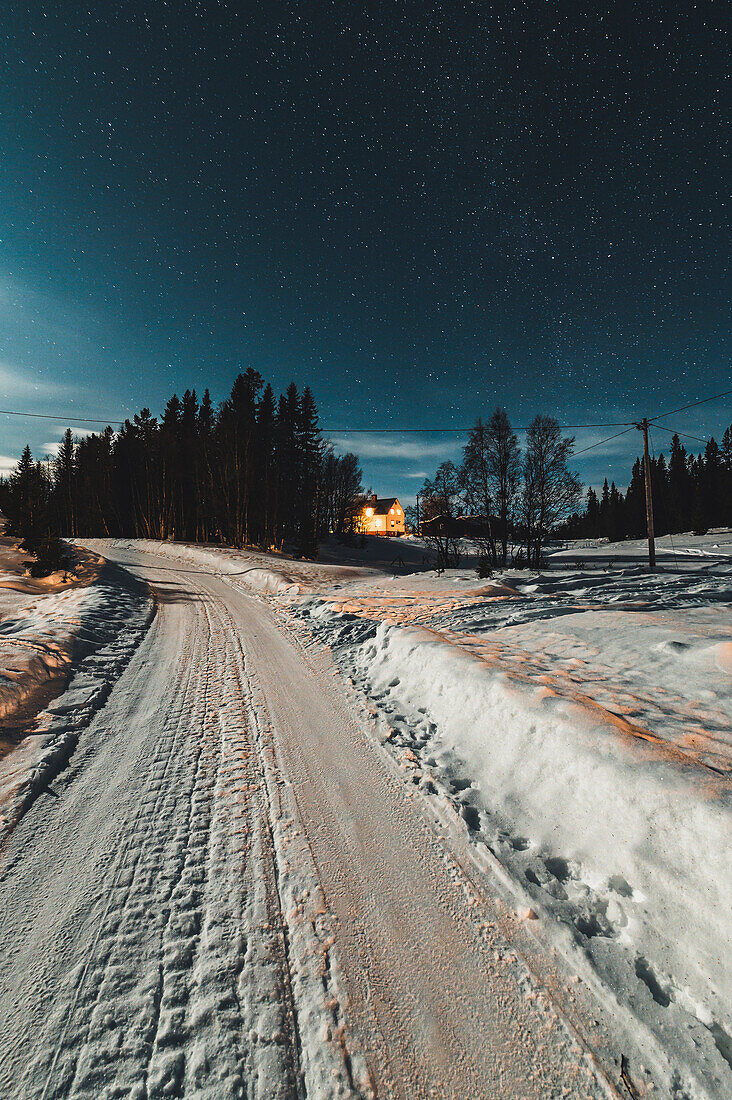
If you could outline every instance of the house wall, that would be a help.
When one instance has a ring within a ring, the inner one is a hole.
[[[364,514],[364,528],[367,533],[382,535],[400,535],[405,533],[405,522],[403,510],[397,501],[388,515],[376,515],[369,517]]]

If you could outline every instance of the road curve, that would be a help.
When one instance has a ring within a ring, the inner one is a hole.
[[[534,986],[497,926],[495,911],[473,889],[367,725],[324,651],[304,648],[279,624],[267,602],[230,579],[177,565],[159,554],[107,544],[106,555],[150,582],[159,607],[150,631],[81,741],[69,767],[26,815],[0,855],[0,910],[5,948],[0,965],[0,1095],[7,1098],[116,1097],[296,1097],[499,1098],[600,1097],[609,1091],[548,1001]],[[333,1023],[324,1027],[313,990],[300,975],[305,954],[318,952],[292,916],[314,892],[303,888],[298,902],[283,862],[285,825],[291,864],[300,850],[311,861],[325,911],[309,920],[314,936],[328,931],[321,977]],[[329,1045],[342,1053],[340,1063],[321,1054]]]

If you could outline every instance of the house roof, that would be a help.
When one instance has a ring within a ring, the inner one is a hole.
[[[385,515],[389,513],[391,507],[398,502],[398,498],[377,498],[376,501],[367,501],[367,506],[374,508],[374,515]]]

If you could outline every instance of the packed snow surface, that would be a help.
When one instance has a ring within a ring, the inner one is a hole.
[[[504,902],[484,892],[464,862],[466,839],[444,822],[438,831],[427,804],[380,744],[359,697],[324,647],[302,645],[288,609],[323,572],[315,566],[170,546],[110,542],[99,549],[154,591],[156,613],[99,709],[73,705],[77,740],[73,754],[0,846],[0,902],[4,935],[14,948],[0,957],[0,1096],[15,1098],[185,1097],[276,1100],[393,1097],[399,1100],[500,1095],[503,1100],[535,1100],[572,1094],[598,1100],[613,1093],[589,1048],[515,949],[524,924]],[[328,578],[354,577],[336,566]]]
[[[543,573],[511,570],[480,581],[470,565],[439,575],[424,569],[430,550],[418,540],[368,540],[365,555],[330,544],[326,562],[301,562],[275,554],[120,540],[93,545],[146,579],[158,593],[159,617],[146,635],[152,611],[143,586],[125,574],[87,591],[34,597],[0,626],[49,660],[68,661],[69,688],[38,722],[38,743],[26,738],[5,760],[28,748],[15,807],[35,808],[13,835],[12,864],[28,881],[61,875],[32,933],[58,945],[69,935],[60,898],[93,915],[95,902],[77,895],[80,877],[109,898],[98,930],[65,978],[74,996],[53,1006],[23,1080],[69,1083],[70,1095],[146,1095],[297,1095],[298,1080],[311,1096],[370,1095],[368,1064],[345,1020],[380,1019],[387,1063],[442,1073],[433,1042],[415,1048],[405,1020],[414,1010],[436,1008],[458,974],[465,978],[450,1029],[471,1045],[471,1022],[503,1005],[487,1031],[521,1018],[522,1042],[501,1054],[515,1058],[535,1026],[550,1029],[533,1050],[538,1077],[522,1079],[521,1058],[500,1084],[504,1095],[561,1096],[556,1057],[584,1074],[573,1040],[554,1025],[557,1005],[585,1049],[615,1063],[613,1082],[623,1094],[708,1100],[732,1095],[732,804],[732,531],[659,540],[659,571],[648,573],[641,544],[585,543],[555,548]],[[0,1045],[0,1080],[7,1084],[25,1022],[20,1003],[41,1006],[45,995],[21,931],[27,906],[11,873],[1,887],[22,950],[0,995],[12,1021]],[[469,1059],[455,1067],[454,1095],[483,1094],[466,1084],[482,1065]],[[485,903],[470,883],[494,890],[501,915],[472,924]],[[340,978],[339,950],[350,974],[365,966],[367,994]],[[599,1084],[582,1075],[568,1094],[601,1096]],[[552,992],[549,1013],[518,952]],[[423,812],[440,834],[438,858],[418,821]],[[62,798],[33,806],[56,774]],[[538,1015],[526,1017],[515,998],[516,982]],[[427,895],[449,868],[436,909]],[[562,992],[565,971],[578,977],[577,994]],[[402,943],[405,988],[393,963]],[[403,1097],[410,1069],[392,1091]],[[61,966],[57,950],[43,967]]]
[[[668,1058],[668,1083],[683,1082],[690,1095],[725,1095],[732,1082],[732,881],[730,853],[732,749],[732,533],[723,531],[704,536],[659,540],[659,570],[652,574],[643,563],[644,544],[585,543],[556,551],[544,573],[509,571],[480,582],[472,569],[390,576],[372,570],[275,560],[246,572],[247,554],[222,554],[222,570],[239,573],[240,582],[285,597],[288,616],[326,644],[383,723],[385,745],[417,780],[427,798],[446,799],[461,817],[475,846],[485,846],[504,866],[557,943],[574,960],[584,960],[608,997],[648,1030]],[[202,552],[169,548],[167,552],[184,557]]]

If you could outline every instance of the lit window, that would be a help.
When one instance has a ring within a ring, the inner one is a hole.
[[[366,514],[368,517],[372,517],[374,513],[374,509],[371,507],[367,507],[365,510]]]
[[[393,506],[390,510],[390,515],[392,515],[394,514],[394,510]]]

